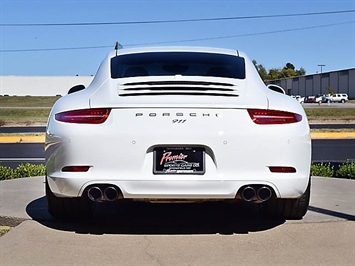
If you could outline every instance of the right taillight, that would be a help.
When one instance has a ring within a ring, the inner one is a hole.
[[[66,166],[62,168],[62,172],[87,172],[90,168],[90,166]]]
[[[87,109],[75,110],[67,111],[55,114],[55,118],[57,121],[69,123],[86,124],[99,124],[104,123],[107,119],[110,113],[111,109],[107,108],[96,108],[94,109]]]
[[[269,166],[269,170],[274,173],[296,173],[296,169],[294,167],[282,166]]]
[[[274,110],[256,109],[248,109],[249,116],[250,116],[254,123],[263,125],[282,124],[287,124],[299,122],[302,120],[302,115],[295,113],[283,111]]]

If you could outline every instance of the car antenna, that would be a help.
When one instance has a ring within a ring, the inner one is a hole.
[[[118,50],[123,48],[123,46],[119,43],[116,41],[115,43],[114,50],[116,51],[116,55],[117,57]]]

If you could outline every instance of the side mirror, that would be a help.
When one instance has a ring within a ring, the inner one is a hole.
[[[81,84],[82,85],[77,85],[72,87],[72,88],[69,89],[68,94],[69,94],[80,91],[86,88],[85,87],[85,86]]]
[[[276,92],[283,93],[281,94],[286,94],[285,90],[281,87],[277,85],[273,84],[269,84],[268,86],[267,84],[267,88]]]

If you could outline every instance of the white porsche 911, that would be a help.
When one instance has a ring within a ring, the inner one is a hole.
[[[59,99],[52,108],[48,122],[46,136],[46,190],[49,212],[55,217],[88,216],[95,202],[130,200],[155,201],[187,201],[230,200],[260,203],[262,212],[269,216],[290,219],[300,219],[305,215],[310,200],[310,174],[311,148],[310,131],[305,113],[301,105],[288,96],[268,89],[259,76],[251,60],[242,52],[235,50],[193,47],[157,47],[149,48],[122,49],[114,51],[105,58],[91,84],[86,88],[79,86],[72,88],[67,95]]]

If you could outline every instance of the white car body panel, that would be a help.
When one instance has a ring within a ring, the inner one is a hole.
[[[88,186],[99,184],[115,185],[121,190],[123,198],[132,199],[234,199],[241,187],[254,184],[266,185],[272,188],[277,198],[298,198],[305,192],[309,179],[311,155],[311,143],[308,122],[302,106],[288,96],[268,90],[258,75],[253,64],[243,53],[231,50],[184,47],[170,47],[168,48],[149,48],[120,50],[118,55],[158,51],[197,51],[228,54],[245,58],[246,70],[246,78],[242,80],[229,78],[182,76],[138,77],[115,79],[110,78],[110,58],[115,56],[114,52],[108,55],[101,65],[96,76],[88,88],[60,98],[53,107],[48,122],[46,138],[46,161],[48,185],[57,197],[81,197]],[[150,82],[176,81],[193,82],[218,82],[231,84],[238,97],[230,97],[202,95],[197,97],[188,95],[168,96],[144,96],[122,97],[118,95],[125,89],[125,83]],[[191,174],[153,174],[153,151],[154,147],[203,147],[205,151],[205,173],[197,175]],[[55,120],[55,114],[66,111],[101,107],[112,108],[110,115],[104,123],[98,125],[65,123]],[[274,125],[260,125],[253,123],[246,109],[266,109],[287,111],[302,115],[302,121],[290,124]],[[62,172],[63,167],[72,165],[87,165],[91,168],[86,172]],[[296,173],[274,173],[270,171],[269,166],[288,166],[296,168]]]

